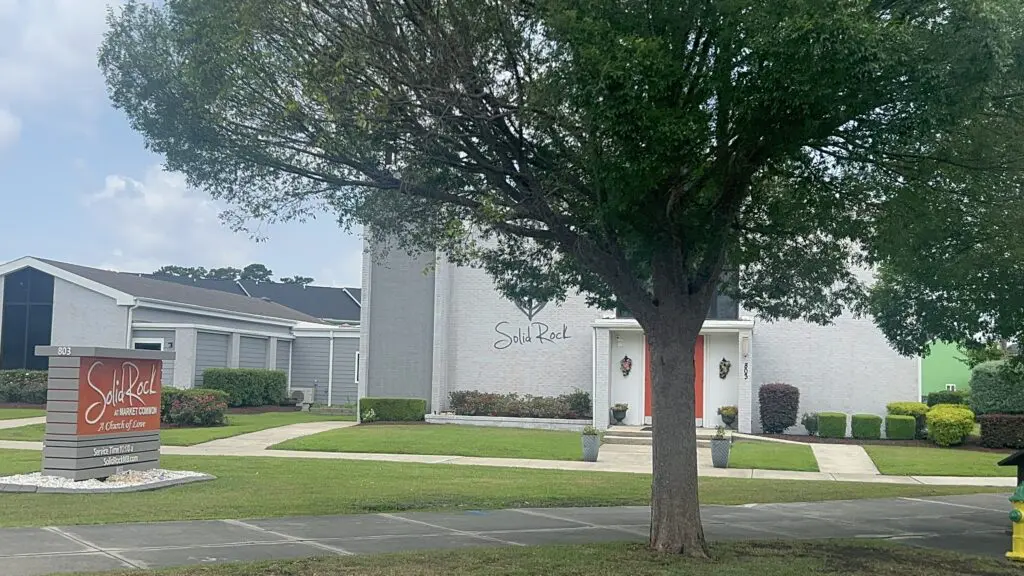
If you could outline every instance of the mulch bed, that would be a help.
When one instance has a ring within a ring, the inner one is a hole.
[[[754,436],[786,440],[807,443],[834,444],[859,445],[872,445],[929,448],[938,448],[935,444],[926,440],[866,440],[850,438],[837,439],[833,438],[824,438],[816,436],[780,434],[759,434]],[[969,437],[963,445],[947,448],[951,450],[962,450],[995,453],[1012,453],[1015,451],[1008,449],[992,449],[979,445],[979,439],[975,437]]]

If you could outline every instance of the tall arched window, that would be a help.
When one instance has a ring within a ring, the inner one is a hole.
[[[35,346],[50,345],[53,313],[54,277],[32,268],[26,268],[4,276],[3,286],[3,308],[0,327],[0,369],[46,370],[48,366],[48,358],[34,355]]]

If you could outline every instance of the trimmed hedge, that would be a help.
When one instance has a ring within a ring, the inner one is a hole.
[[[941,404],[964,405],[968,405],[969,392],[961,390],[950,391],[946,390],[932,392],[927,395],[927,406],[930,407]]]
[[[847,431],[847,416],[845,413],[831,412],[820,412],[818,415],[818,436],[825,438],[845,438]]]
[[[973,431],[975,420],[975,414],[966,407],[954,405],[936,405],[927,414],[927,423],[929,438],[939,446],[947,447],[961,444],[966,437]]]
[[[232,407],[255,407],[271,405],[278,406],[287,396],[287,375],[284,371],[260,369],[222,368],[208,368],[203,373],[203,389],[222,390],[228,394],[228,405]]]
[[[0,403],[17,403],[45,405],[47,398],[47,385],[48,375],[46,371],[5,370],[0,372]]]
[[[1024,449],[1024,415],[1018,414],[986,414],[978,417],[981,427],[981,445],[990,448],[1003,448]]]
[[[887,405],[887,411],[889,415],[910,416],[915,418],[915,437],[919,439],[925,438],[926,434],[926,415],[929,409],[927,404],[919,402],[894,402]]]
[[[1024,414],[1024,366],[1006,360],[981,363],[973,369],[970,382],[971,392],[969,397],[970,409],[979,415],[988,414]]]
[[[805,413],[801,419],[801,423],[807,431],[810,436],[814,436],[817,435],[818,429],[818,413]]]
[[[228,393],[219,390],[205,389],[186,389],[166,388],[162,390],[161,407],[161,421],[181,426],[195,426],[204,427],[221,426],[226,424],[225,413],[227,409]]]
[[[796,387],[782,383],[769,383],[761,386],[759,390],[759,409],[762,427],[765,434],[782,434],[787,429],[797,424],[799,405],[799,391]]]
[[[374,412],[376,421],[393,422],[421,421],[425,419],[426,409],[426,400],[407,398],[362,398],[359,402],[359,415],[363,414],[370,410]]]
[[[489,393],[463,390],[451,392],[449,396],[449,409],[458,415],[531,418],[584,419],[591,417],[591,401],[589,392],[579,391],[556,397],[542,397],[526,395]]]
[[[916,438],[917,420],[913,416],[905,415],[890,415],[885,418],[886,438],[892,440],[912,440]]]
[[[882,417],[872,414],[854,414],[851,418],[851,427],[852,437],[858,439],[867,439],[876,440],[881,438],[881,433]]]

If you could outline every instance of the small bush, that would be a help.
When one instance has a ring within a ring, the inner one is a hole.
[[[916,418],[908,415],[890,415],[885,418],[886,438],[892,440],[911,440],[915,439],[917,432]]]
[[[1024,449],[1024,415],[1016,414],[986,414],[978,417],[981,427],[981,444],[986,447],[998,449],[1003,448]]]
[[[0,372],[0,403],[18,403],[42,405],[46,404],[47,398],[47,387],[48,373],[44,371],[5,370]]]
[[[223,368],[208,368],[203,373],[203,389],[221,390],[228,393],[228,404],[232,407],[255,407],[271,405],[275,406],[280,405],[287,395],[287,375],[284,371],[259,369]]]
[[[845,413],[831,412],[822,412],[817,414],[818,420],[818,431],[820,437],[827,438],[845,438],[847,431],[847,416]]]
[[[176,390],[171,396],[170,401],[167,405],[166,422],[180,426],[189,426],[204,427],[221,426],[225,424],[225,413],[227,409],[228,394],[220,390],[204,389],[190,389],[186,390]]]
[[[809,435],[814,436],[818,433],[819,424],[818,423],[818,413],[804,413],[801,419],[801,424],[807,431]]]
[[[865,439],[876,440],[881,438],[881,431],[882,417],[871,414],[854,414],[851,418],[851,429],[852,437],[856,439]]]
[[[970,408],[978,415],[989,414],[1024,414],[1024,366],[1010,361],[992,361],[980,364],[973,369],[970,382],[971,390],[969,397]]]
[[[796,425],[799,407],[799,390],[793,386],[781,383],[772,383],[761,386],[759,390],[760,414],[763,431],[768,434],[779,434],[784,433],[786,429]]]
[[[514,394],[498,394],[475,391],[457,391],[449,393],[449,408],[458,415],[533,418],[581,419],[591,417],[591,403],[589,393],[580,391],[557,397],[542,397]]]
[[[961,390],[950,391],[946,390],[932,392],[927,395],[927,407],[933,407],[939,404],[968,405],[969,392]]]
[[[929,409],[927,404],[919,402],[894,402],[887,405],[887,411],[889,415],[907,416],[911,416],[915,418],[915,437],[919,439],[925,438],[926,426],[926,415]]]
[[[411,398],[362,398],[359,402],[359,414],[365,414],[371,410],[378,421],[389,422],[411,422],[424,420],[426,411],[426,400]]]
[[[928,437],[939,446],[946,447],[961,444],[966,437],[973,431],[975,420],[975,414],[969,409],[965,407],[952,405],[937,405],[930,410],[927,415]]]

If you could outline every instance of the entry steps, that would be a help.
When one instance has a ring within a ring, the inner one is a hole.
[[[607,430],[603,440],[604,444],[637,445],[652,445],[653,437],[651,426],[646,426],[642,427],[636,426],[613,425]],[[716,434],[715,429],[697,428],[697,445],[700,447],[710,447],[710,439]]]

